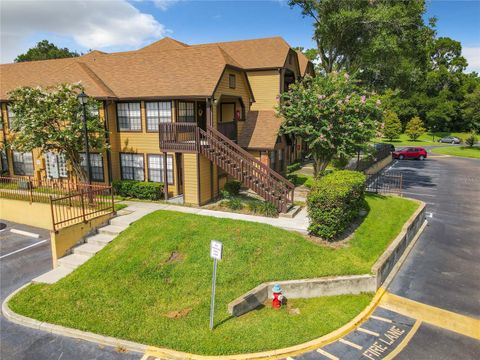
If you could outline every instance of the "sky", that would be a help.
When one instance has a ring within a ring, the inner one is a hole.
[[[59,46],[85,53],[91,49],[95,49],[109,52],[136,49],[166,36],[191,44],[275,36],[281,36],[292,46],[315,47],[312,38],[313,28],[311,19],[303,17],[298,8],[290,8],[285,0],[246,1],[240,0],[220,1],[182,0],[0,0],[0,63],[12,62],[17,55],[24,52],[41,40],[47,39]],[[468,71],[480,71],[480,0],[463,1],[451,0],[429,0],[426,18],[436,16],[438,36],[447,36],[462,42],[463,53],[469,64]]]

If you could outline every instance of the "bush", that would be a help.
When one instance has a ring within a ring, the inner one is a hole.
[[[336,171],[322,177],[313,184],[312,190],[307,197],[308,214],[311,221],[309,231],[314,235],[320,236],[324,239],[331,241],[339,234],[344,231],[357,216],[364,202],[365,181],[366,181],[365,175],[359,172],[344,170]]]
[[[278,215],[278,210],[273,203],[264,201],[266,202],[263,202],[259,205],[258,212],[265,216],[270,217],[277,217]]]
[[[115,195],[140,199],[153,200],[157,200],[161,199],[163,191],[163,183],[143,182],[131,180],[116,180],[118,181],[113,181],[112,185]]]
[[[241,199],[234,197],[229,199],[225,202],[227,207],[233,210],[241,210],[244,206],[243,201],[242,203]]]
[[[241,185],[242,184],[238,181],[234,180],[230,181],[228,181],[225,183],[224,190],[230,194],[228,195],[234,196],[238,195],[240,191]]]
[[[260,209],[260,203],[256,201],[252,201],[247,203],[247,208],[249,211],[250,212],[254,214],[258,213]]]
[[[301,169],[301,165],[300,162],[295,162],[287,166],[287,173],[289,174],[296,171]]]
[[[470,147],[473,147],[476,143],[478,140],[478,139],[475,132],[473,130],[470,135],[465,139],[465,143]]]

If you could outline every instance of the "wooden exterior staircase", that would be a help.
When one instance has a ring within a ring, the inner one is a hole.
[[[195,152],[204,156],[231,176],[266,200],[275,205],[280,212],[287,212],[293,204],[294,185],[289,181],[253,156],[213,127],[208,126],[206,131],[200,128],[194,123],[165,123],[160,125],[160,150],[166,152]]]

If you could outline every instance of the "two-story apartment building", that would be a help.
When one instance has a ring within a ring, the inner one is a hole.
[[[108,132],[109,151],[91,154],[93,181],[107,183],[119,179],[164,182],[167,196],[181,196],[185,203],[202,205],[217,197],[227,178],[235,178],[284,210],[291,204],[293,188],[280,174],[290,162],[299,157],[300,143],[293,139],[277,135],[282,120],[274,115],[278,95],[297,79],[314,70],[303,54],[295,52],[282,38],[273,38],[195,45],[188,45],[169,38],[165,38],[139,50],[112,54],[95,51],[77,58],[0,65],[0,94],[2,121],[1,141],[4,149],[10,138],[9,124],[14,116],[8,105],[8,92],[19,86],[46,86],[62,83],[82,82],[86,93],[102,102],[98,112]],[[2,170],[9,175],[60,178],[69,176],[69,170],[62,156],[56,154],[20,153],[12,149],[2,151]]]

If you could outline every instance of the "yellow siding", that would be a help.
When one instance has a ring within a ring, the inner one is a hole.
[[[200,183],[200,204],[202,205],[208,202],[212,199],[212,184],[211,167],[211,163],[205,156],[200,156],[199,161]]]
[[[110,135],[111,156],[112,170],[112,180],[116,180],[121,179],[120,162],[120,153],[135,153],[144,155],[144,167],[145,181],[148,181],[148,154],[164,154],[160,152],[159,141],[159,136],[158,132],[147,132],[146,125],[145,102],[141,100],[141,111],[142,131],[136,132],[117,132],[116,103],[110,102],[107,109],[108,113],[108,123]],[[173,165],[174,183],[169,185],[168,189],[170,197],[177,195],[177,174],[175,157],[173,153],[169,153],[173,158]]]
[[[260,110],[272,110],[276,105],[280,87],[280,76],[278,70],[269,70],[267,71],[252,71],[248,72],[248,78],[250,82],[255,99],[255,101],[251,107],[251,111]]]
[[[198,179],[197,154],[193,154],[185,153],[183,154],[184,180],[184,200],[186,204],[199,205],[198,192]]]
[[[218,100],[220,99],[219,103],[215,106],[212,107],[213,117],[213,122],[215,127],[218,120],[219,112],[219,108],[222,98],[235,97],[241,97],[242,100],[245,107],[245,112],[248,112],[251,95],[249,90],[247,81],[244,73],[236,70],[230,69],[226,69],[222,77],[219,82],[218,86],[214,94],[214,98]],[[236,77],[236,86],[234,90],[229,87],[229,75],[233,73]],[[240,102],[236,99],[236,108],[241,110]]]

